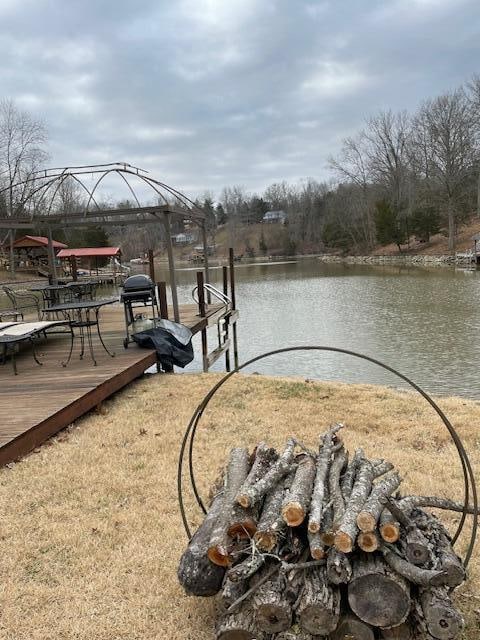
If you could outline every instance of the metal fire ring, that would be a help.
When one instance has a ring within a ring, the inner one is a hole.
[[[470,542],[463,561],[466,568],[472,556],[478,527],[477,518],[479,514],[476,483],[471,464],[463,444],[458,434],[444,413],[431,397],[415,383],[392,367],[373,358],[350,350],[325,346],[296,346],[279,349],[264,353],[249,360],[225,375],[205,396],[193,413],[184,435],[181,446],[178,466],[177,485],[179,506],[184,527],[189,540],[192,534],[187,521],[183,496],[184,489],[182,480],[185,452],[188,443],[188,455],[189,473],[192,489],[198,504],[205,514],[206,509],[197,489],[193,465],[193,453],[195,437],[199,422],[209,402],[223,384],[235,374],[251,364],[270,356],[282,353],[298,351],[321,351],[338,353],[353,356],[377,365],[393,374],[404,381],[420,394],[436,412],[446,427],[456,447],[462,468],[464,480],[464,495],[463,499],[464,509],[456,531],[452,540],[452,545],[456,542],[464,527],[471,493],[473,504],[472,528]]]

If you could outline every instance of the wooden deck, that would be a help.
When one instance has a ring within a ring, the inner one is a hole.
[[[136,378],[142,375],[146,369],[156,364],[156,354],[154,350],[142,349],[132,343],[127,350],[122,347],[125,334],[123,306],[116,305],[102,309],[100,319],[102,333],[107,347],[116,354],[113,359],[103,350],[97,337],[94,341],[94,350],[98,365],[94,366],[88,352],[83,360],[79,360],[79,345],[76,339],[73,355],[68,367],[62,367],[61,363],[68,353],[70,338],[65,335],[53,334],[39,344],[37,350],[43,366],[38,366],[33,359],[30,347],[26,346],[17,357],[18,376],[14,375],[10,361],[0,368],[0,466],[5,464],[25,454],[84,414]],[[197,305],[183,305],[180,310],[180,321],[195,333],[214,323],[223,310],[222,305],[211,305],[205,318],[199,317]]]

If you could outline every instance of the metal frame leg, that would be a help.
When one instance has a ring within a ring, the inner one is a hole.
[[[73,352],[74,340],[74,335],[73,328],[74,327],[70,326],[70,338],[71,336],[70,348],[68,357],[66,361],[61,363],[63,367],[66,367],[69,363]]]
[[[104,342],[100,331],[99,320],[98,315],[99,317],[99,308],[96,312],[96,324],[98,336],[101,343],[104,349],[111,358],[115,357],[115,353],[109,351]]]
[[[28,341],[30,341],[32,348],[32,353],[34,361],[38,364],[38,365],[43,366],[43,363],[39,361],[36,352],[35,345],[33,337]]]
[[[97,363],[95,359],[93,347],[92,338],[91,325],[89,324],[89,320],[87,320],[86,330],[87,336],[87,340],[90,352],[94,366],[97,366]]]

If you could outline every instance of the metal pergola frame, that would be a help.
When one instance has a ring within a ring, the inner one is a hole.
[[[172,187],[149,176],[146,171],[126,163],[113,163],[98,165],[84,165],[60,168],[44,169],[33,174],[27,179],[0,190],[0,196],[5,195],[9,198],[13,192],[21,194],[15,202],[9,202],[10,213],[15,209],[21,211],[22,215],[11,215],[0,218],[0,228],[10,232],[11,267],[14,271],[13,248],[13,231],[21,229],[47,229],[50,268],[53,282],[57,281],[54,250],[52,240],[52,230],[58,228],[80,228],[88,226],[120,226],[162,223],[166,233],[166,240],[173,308],[175,321],[179,322],[179,310],[171,228],[171,217],[176,216],[197,224],[201,230],[204,255],[205,282],[209,283],[208,256],[208,248],[205,213],[190,199]],[[110,175],[118,176],[128,188],[137,206],[129,208],[101,209],[95,197],[97,190],[105,178]],[[64,182],[69,179],[79,185],[88,196],[84,211],[78,212],[59,213],[55,211],[58,193]],[[149,206],[142,206],[136,191],[131,182],[132,176],[165,203]],[[89,189],[82,178],[86,175],[98,176],[93,188]]]

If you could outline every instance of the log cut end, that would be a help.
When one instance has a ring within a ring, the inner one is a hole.
[[[376,526],[376,521],[373,515],[367,512],[363,511],[358,514],[357,519],[357,525],[361,532],[371,532],[375,530]]]
[[[353,550],[354,542],[350,536],[342,531],[338,531],[334,537],[334,545],[337,550],[345,553],[351,553]]]
[[[318,533],[320,530],[320,526],[319,522],[310,520],[308,526],[308,532],[312,534]]]
[[[373,640],[375,639],[373,630],[368,625],[361,621],[353,615],[347,614],[342,617],[336,630],[329,636],[331,640]]]
[[[238,494],[236,498],[236,502],[246,509],[250,507],[251,505],[251,501],[248,495],[244,494]]]
[[[282,509],[282,516],[287,525],[291,527],[295,527],[301,525],[305,518],[305,511],[302,505],[298,502],[287,502]]]
[[[261,551],[271,552],[275,547],[277,543],[277,536],[275,532],[271,531],[257,531],[254,536],[254,539],[257,546]]]
[[[263,631],[271,634],[280,632],[290,628],[292,621],[292,613],[290,608],[286,606],[273,603],[265,603],[257,607],[255,615],[257,624]]]
[[[243,539],[252,538],[257,530],[257,525],[255,521],[251,518],[247,518],[240,522],[235,522],[230,525],[227,531],[228,536],[232,538],[236,538]]]
[[[216,545],[209,548],[207,554],[210,561],[215,565],[223,567],[227,567],[231,564],[231,560],[227,550],[224,546]]]
[[[378,627],[391,627],[396,626],[404,622],[409,614],[411,603],[409,590],[405,582],[391,574],[387,575],[379,573],[368,573],[355,579],[348,586],[348,601],[353,612],[363,621],[370,625]]]
[[[360,549],[368,553],[372,553],[378,549],[380,545],[378,537],[375,532],[361,532],[357,539],[357,543]]]
[[[383,540],[387,542],[392,544],[398,541],[400,537],[400,528],[398,522],[386,522],[380,526],[380,530],[381,536]]]

